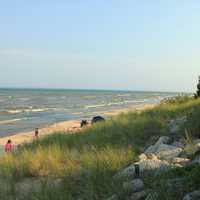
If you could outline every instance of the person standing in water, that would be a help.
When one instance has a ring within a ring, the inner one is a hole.
[[[6,153],[7,152],[11,152],[12,150],[12,143],[10,139],[9,139],[5,145],[4,149]]]
[[[35,128],[35,138],[38,139],[39,135],[39,129],[37,128]]]

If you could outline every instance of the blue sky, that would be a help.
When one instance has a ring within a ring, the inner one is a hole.
[[[6,1],[0,0],[0,72],[0,87],[24,87],[59,88],[114,89],[168,91],[194,91],[198,75],[200,74],[200,63],[199,59],[200,45],[200,1],[176,0],[140,0],[81,0],[41,0],[28,1],[26,0],[10,0]]]

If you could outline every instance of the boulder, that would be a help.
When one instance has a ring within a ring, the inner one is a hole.
[[[147,170],[152,170],[156,169],[160,171],[162,171],[170,167],[170,164],[166,161],[158,159],[155,155],[152,155],[153,157],[149,159],[141,160],[138,162],[134,164],[140,165],[139,166],[140,172],[143,172]]]
[[[185,143],[184,139],[178,139],[180,140],[175,140],[171,145],[176,147],[183,148],[184,148],[185,144]]]
[[[200,155],[197,155],[192,161],[191,163],[196,163],[200,164]]]
[[[197,191],[194,191],[186,195],[183,199],[184,200],[199,200],[200,198],[200,190],[195,190]]]
[[[150,146],[145,152],[145,154],[154,154],[160,159],[171,161],[173,158],[179,156],[179,155],[183,150],[182,148],[175,146],[167,144],[170,142],[170,138],[166,136],[163,136],[159,138],[159,139],[155,144]]]
[[[190,159],[186,158],[176,157],[172,159],[172,163],[175,164],[179,164],[183,166],[184,166],[190,162]]]
[[[156,192],[152,192],[150,193],[149,193],[145,199],[146,200],[161,200],[159,199],[158,198],[158,194]]]
[[[160,145],[163,144],[168,144],[170,140],[170,138],[166,136],[161,136],[163,137],[160,137],[158,141],[153,145],[152,145],[146,149],[147,150],[143,153],[148,154],[155,153]]]
[[[155,154],[158,158],[170,161],[175,157],[178,157],[183,150],[182,148],[177,147],[170,145],[164,144],[160,144],[157,149],[155,153]]]
[[[118,196],[115,194],[113,195],[106,200],[118,200]]]
[[[147,196],[148,192],[147,190],[142,190],[144,191],[137,192],[132,194],[130,198],[130,200],[142,200]]]
[[[170,168],[176,166],[173,164],[171,164],[167,161],[158,159],[154,154],[150,154],[152,155],[146,156],[142,155],[143,160],[142,158],[140,161],[133,164],[120,171],[117,175],[119,177],[128,177],[130,178],[135,176],[136,172],[136,166],[140,167],[139,168],[140,174],[144,172],[144,171],[153,170],[157,169],[157,172],[159,172],[167,170]]]
[[[126,191],[133,193],[138,192],[142,190],[143,190],[144,186],[144,184],[142,180],[138,178],[139,179],[135,179],[130,182],[125,182],[123,185],[123,189]]]
[[[181,117],[180,117],[176,119],[171,120],[168,125],[170,132],[171,133],[175,133],[179,130],[180,126],[186,122],[187,121],[187,117],[185,116]]]

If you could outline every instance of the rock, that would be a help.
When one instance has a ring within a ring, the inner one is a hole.
[[[168,126],[169,126],[170,133],[176,133],[178,131],[179,127],[176,122],[175,120],[171,120]]]
[[[158,141],[153,145],[152,145],[145,150],[147,151],[143,152],[146,154],[155,153],[160,145],[163,144],[168,144],[170,140],[170,138],[166,136],[161,136],[163,137],[160,137]]]
[[[158,158],[170,161],[175,157],[178,157],[183,150],[184,149],[180,148],[170,145],[164,144],[160,144],[157,149],[155,153],[155,154]]]
[[[200,198],[200,190],[195,190],[197,191],[194,191],[186,195],[183,199],[184,200],[199,200]]]
[[[200,164],[200,155],[198,155],[191,161],[191,165],[193,163],[197,163]]]
[[[143,191],[137,192],[131,195],[130,200],[140,200],[144,199],[147,195],[148,191],[144,190]]]
[[[117,173],[115,177],[124,177],[131,178],[135,176],[135,165],[133,164],[129,166],[124,169],[123,169]]]
[[[173,164],[171,164],[167,161],[158,159],[154,154],[152,154],[148,157],[145,157],[143,156],[144,159],[131,165],[120,171],[117,175],[119,177],[128,177],[130,178],[135,176],[135,166],[138,165],[139,167],[140,174],[144,172],[144,171],[153,170],[157,169],[157,172],[165,171],[166,170],[171,169],[169,168],[176,166]]]
[[[196,152],[200,152],[200,140],[198,139],[199,140],[195,140],[194,143],[195,148]]]
[[[130,182],[125,182],[123,185],[123,189],[127,191],[132,193],[141,191],[144,187],[143,181],[140,179],[135,179]]]
[[[190,162],[190,159],[186,158],[176,157],[172,159],[172,163],[175,164],[179,164],[183,166]]]
[[[180,139],[181,140],[175,141],[170,145],[177,147],[182,148],[184,148],[185,144],[185,142]]]
[[[158,169],[160,171],[162,171],[170,167],[170,164],[166,161],[163,160],[163,161],[159,159],[158,159],[154,154],[152,159],[141,160],[138,162],[134,164],[138,164],[139,166],[140,172],[143,172],[147,170],[151,170]]]
[[[145,199],[146,200],[160,200],[158,198],[158,194],[156,192],[153,192],[149,193]]]
[[[180,126],[186,122],[187,121],[187,117],[185,116],[181,117],[180,117],[176,119],[171,120],[168,125],[170,132],[171,133],[175,133],[179,130]]]
[[[113,195],[106,200],[118,200],[118,196],[115,194]]]
[[[150,146],[145,152],[145,154],[154,154],[160,159],[168,160],[169,161],[173,158],[179,156],[179,155],[183,150],[182,148],[175,146],[167,144],[170,142],[170,138],[166,136],[163,136],[159,138],[159,139],[155,144]]]
[[[141,160],[145,160],[148,159],[147,155],[146,155],[143,153],[139,155],[139,159]]]

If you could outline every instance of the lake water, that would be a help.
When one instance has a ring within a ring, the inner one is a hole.
[[[100,113],[134,106],[151,103],[157,103],[163,98],[176,95],[175,93],[147,92],[114,91],[79,90],[68,90],[34,89],[0,89],[0,136],[10,135],[14,133],[31,130],[37,127],[41,127],[62,121],[80,119],[87,119],[99,114]]]

